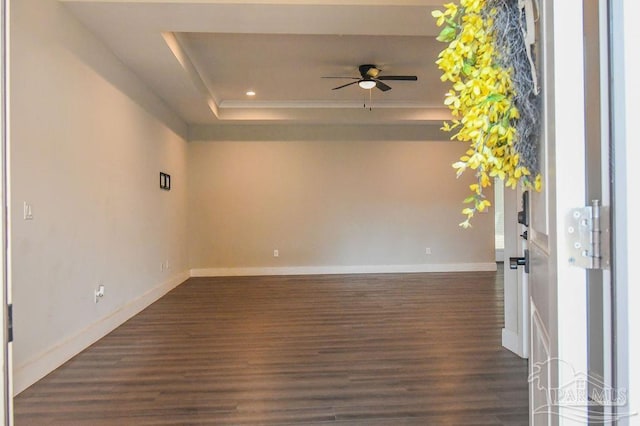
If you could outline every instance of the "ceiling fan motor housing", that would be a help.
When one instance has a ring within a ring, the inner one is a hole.
[[[374,65],[368,64],[364,64],[366,65],[360,65],[359,67],[359,71],[361,75],[364,79],[373,78],[377,77],[377,76],[380,72],[380,70]]]

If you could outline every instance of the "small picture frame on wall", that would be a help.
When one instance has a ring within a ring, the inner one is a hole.
[[[171,177],[170,175],[166,173],[160,172],[160,187],[161,189],[169,191],[171,188]]]

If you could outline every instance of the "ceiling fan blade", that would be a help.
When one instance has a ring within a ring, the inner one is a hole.
[[[335,90],[343,88],[351,85],[359,83],[357,82],[359,81],[355,81],[348,83],[334,88],[331,90]]]
[[[417,76],[381,76],[376,78],[378,79],[376,80],[387,80],[406,81],[417,81]]]
[[[324,76],[320,78],[329,79],[346,79],[359,80],[360,78],[355,77],[337,76]]]
[[[376,87],[382,91],[385,92],[392,89],[391,88],[391,87],[380,81],[379,82],[377,78],[376,80]]]

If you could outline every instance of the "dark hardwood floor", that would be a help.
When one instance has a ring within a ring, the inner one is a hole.
[[[122,326],[15,398],[15,425],[274,425],[294,424],[317,425],[527,425],[527,363],[501,347],[503,319],[501,272],[442,274],[400,274],[282,277],[192,278]]]

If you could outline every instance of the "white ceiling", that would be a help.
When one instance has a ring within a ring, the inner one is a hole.
[[[445,88],[434,62],[443,45],[434,39],[438,31],[429,12],[442,4],[442,0],[279,0],[196,0],[188,2],[175,0],[61,0],[69,9],[189,125],[290,123],[321,124],[439,124],[450,115],[442,105]],[[361,64],[373,64],[382,70],[381,75],[417,75],[418,81],[385,81],[393,89],[385,92],[375,89],[370,92],[354,85],[338,90],[330,90],[351,80],[323,79],[323,76],[359,76],[357,67]],[[245,94],[250,88],[258,94],[252,99]]]

